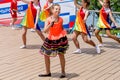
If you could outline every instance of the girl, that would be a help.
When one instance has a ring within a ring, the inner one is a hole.
[[[40,13],[38,21],[38,25],[42,28],[44,28],[44,23],[46,19],[50,16],[50,9],[53,3],[53,0],[47,0],[46,4],[44,5],[43,9]],[[36,30],[32,29],[30,30],[33,32]]]
[[[26,12],[26,14],[24,18],[21,23],[22,26],[24,26],[24,32],[22,36],[23,44],[24,45],[19,48],[23,49],[21,48],[26,48],[26,39],[27,29],[31,28],[35,28],[37,33],[44,42],[45,38],[41,31],[40,27],[37,22],[38,22],[38,16],[40,12],[40,5],[39,0],[28,1],[26,0],[22,0],[23,2],[28,3],[28,8]]]
[[[103,44],[101,36],[100,37],[99,33],[103,28],[106,32],[106,33],[108,36],[109,37],[115,40],[119,43],[120,43],[120,41],[116,36],[112,35],[110,31],[111,27],[109,23],[109,16],[111,20],[115,25],[115,26],[119,26],[118,25],[115,21],[112,15],[112,12],[110,8],[110,1],[108,0],[103,0],[105,1],[99,0],[100,4],[103,6],[100,11],[100,14],[98,22],[98,29],[95,30],[95,34],[100,43],[99,46],[103,46]]]
[[[46,38],[44,43],[42,47],[41,48],[40,53],[44,54],[46,69],[46,74],[40,75],[38,76],[41,77],[46,77],[51,76],[50,65],[50,56],[56,56],[58,53],[60,60],[61,65],[61,69],[62,75],[61,74],[60,78],[64,78],[65,76],[65,59],[64,54],[65,54],[68,47],[68,41],[66,36],[66,32],[63,28],[63,20],[60,16],[59,18],[60,10],[60,6],[57,4],[53,4],[52,8],[51,9],[52,15],[48,18],[47,19],[45,23],[45,27],[44,30],[45,34],[47,31],[49,34],[47,38]]]
[[[43,9],[40,14],[40,20],[38,22],[41,27],[44,27],[44,24],[46,20],[50,15],[50,9],[53,3],[53,0],[47,0],[46,4],[44,5]]]
[[[96,48],[97,53],[100,53],[100,48],[97,46],[95,44],[92,40],[88,40],[87,36],[88,32],[86,24],[86,21],[89,14],[88,7],[90,3],[90,1],[86,0],[82,0],[82,5],[80,6],[77,2],[77,0],[74,0],[74,3],[77,8],[79,8],[78,12],[77,13],[75,24],[73,28],[74,33],[73,31],[73,37],[72,38],[75,45],[77,49],[77,50],[72,53],[81,53],[79,42],[78,42],[77,38],[81,33],[82,38],[84,41],[85,42],[91,45]]]
[[[14,24],[17,20],[17,10],[18,12],[17,7],[17,0],[12,0],[11,2],[10,11],[12,18],[12,23],[11,21],[10,26],[13,28],[11,29],[16,29]]]

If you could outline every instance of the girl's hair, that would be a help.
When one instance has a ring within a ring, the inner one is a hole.
[[[50,15],[54,14],[52,12],[52,11],[56,5],[57,6],[60,7],[60,5],[58,4],[53,4],[50,9]]]
[[[87,8],[90,4],[90,0],[84,0],[85,3],[87,3]]]
[[[58,4],[53,4],[51,7],[51,9],[54,9],[55,6],[59,6],[60,8],[60,5]]]
[[[111,8],[110,4],[110,0],[108,0],[108,3],[107,1],[109,8]]]

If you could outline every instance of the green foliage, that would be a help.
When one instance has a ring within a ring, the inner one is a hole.
[[[120,0],[110,0],[111,4],[111,8],[113,12],[114,11],[120,12]],[[101,6],[102,5],[100,5],[98,0],[90,0],[91,2],[90,1],[91,4],[89,8],[89,9],[94,10],[100,10]],[[77,0],[80,1],[82,0]]]

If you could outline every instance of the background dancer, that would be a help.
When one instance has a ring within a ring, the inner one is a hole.
[[[81,53],[80,44],[79,46],[79,41],[77,39],[80,34],[81,34],[82,38],[84,41],[85,42],[91,45],[96,48],[97,53],[100,53],[100,48],[98,46],[97,47],[93,41],[88,39],[87,35],[87,33],[90,37],[89,32],[86,25],[86,21],[89,14],[88,8],[90,4],[90,1],[88,0],[82,0],[81,4],[80,6],[77,2],[77,0],[74,0],[74,3],[77,8],[79,8],[78,12],[77,12],[75,24],[73,28],[73,37],[72,38],[75,45],[77,49],[77,50],[72,53]]]
[[[112,12],[110,8],[110,1],[108,0],[103,0],[105,1],[100,0],[99,1],[102,6],[101,10],[100,11],[98,23],[97,26],[98,24],[96,31],[95,29],[95,34],[100,44],[99,45],[101,48],[103,46],[103,42],[101,36],[100,37],[99,33],[103,28],[106,32],[106,33],[108,36],[109,37],[113,39],[119,43],[120,43],[119,37],[118,39],[115,35],[112,35],[110,31],[110,29],[113,27],[110,26],[109,19],[110,18],[112,22],[113,22],[115,26],[119,26],[118,25],[114,19],[112,15]]]

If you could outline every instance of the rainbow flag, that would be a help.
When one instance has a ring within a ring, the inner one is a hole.
[[[99,28],[111,28],[111,27],[107,20],[106,21],[103,14],[102,14],[104,10],[103,7],[100,11],[100,13],[97,25]],[[107,15],[107,17],[108,17],[108,16]]]
[[[87,26],[84,22],[80,14],[80,9],[77,14],[75,23],[73,28],[72,31],[76,30],[77,31],[82,32],[89,35],[90,38],[91,36],[87,28]]]
[[[25,26],[29,28],[34,28],[34,18],[31,10],[31,6],[29,4],[29,6],[23,19],[20,25]]]

